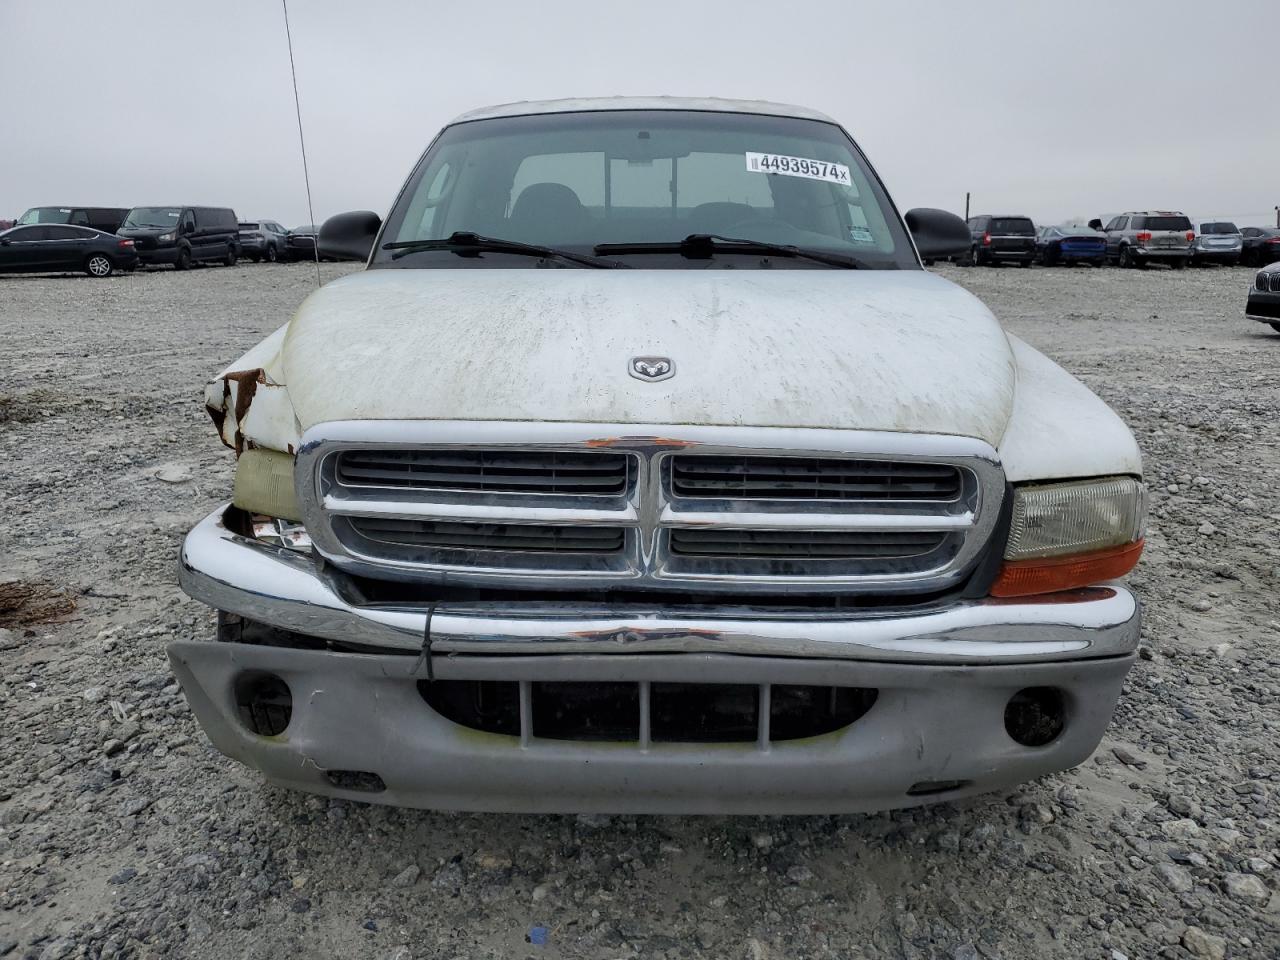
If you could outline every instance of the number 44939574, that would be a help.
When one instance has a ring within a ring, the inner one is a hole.
[[[813,159],[763,153],[749,152],[745,154],[747,170],[754,172],[767,173],[821,180],[841,184],[850,184],[850,172],[846,165]]]

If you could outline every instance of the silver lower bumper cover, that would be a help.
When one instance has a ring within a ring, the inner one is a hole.
[[[420,654],[427,615],[424,607],[368,607],[348,602],[308,557],[240,537],[223,527],[220,510],[194,528],[183,547],[183,589],[214,607],[297,632],[379,648],[378,652],[348,652],[195,641],[171,644],[168,656],[198,719],[218,750],[262,771],[271,782],[303,790],[401,806],[517,812],[838,813],[901,807],[998,789],[1078,764],[1097,748],[1137,648],[1138,604],[1124,588],[1112,584],[1052,603],[961,603],[931,611],[845,611],[827,616],[757,609],[693,615],[670,610],[612,612],[558,607],[436,607],[432,616],[430,665]],[[874,687],[879,695],[868,713],[834,734],[774,743],[597,743],[490,734],[459,726],[429,708],[418,688],[429,676],[436,680],[777,684]],[[1067,719],[1061,735],[1044,747],[1021,746],[1005,731],[1004,710],[1016,691],[1044,685],[1061,691]],[[241,677],[266,674],[281,678],[292,692],[292,718],[282,735],[259,737],[243,724],[234,692]],[[377,792],[358,792],[333,771],[360,771],[380,778]],[[924,795],[919,786],[942,782],[953,785]]]

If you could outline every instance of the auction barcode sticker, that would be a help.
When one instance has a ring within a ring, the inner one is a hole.
[[[745,154],[747,171],[769,173],[820,180],[846,185],[851,184],[850,171],[847,165],[811,159],[765,153],[748,152]]]

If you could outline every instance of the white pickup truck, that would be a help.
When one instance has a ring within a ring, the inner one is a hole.
[[[186,537],[179,572],[184,591],[220,611],[216,636],[170,646],[171,663],[212,743],[277,783],[308,791],[399,805],[508,811],[804,813],[885,809],[989,791],[1080,763],[1098,746],[1136,652],[1140,605],[1120,581],[1142,552],[1145,499],[1139,452],[1127,427],[1082,384],[1002,328],[979,300],[920,264],[969,247],[964,221],[928,208],[900,216],[864,155],[837,122],[810,110],[758,102],[641,98],[510,104],[466,114],[444,128],[423,155],[384,220],[365,211],[332,218],[319,232],[323,253],[366,261],[366,269],[315,291],[288,323],[211,381],[205,401],[223,440],[238,456],[234,495]]]

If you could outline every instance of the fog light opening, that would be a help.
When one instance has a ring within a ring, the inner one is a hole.
[[[1065,699],[1061,690],[1049,687],[1030,687],[1021,690],[1014,694],[1005,708],[1004,721],[1007,733],[1016,742],[1027,747],[1039,747],[1047,745],[1057,739],[1065,727]]]
[[[950,792],[970,785],[973,781],[967,780],[943,780],[941,781],[923,781],[913,784],[907,791],[907,795],[915,797],[936,795]]]
[[[383,792],[386,788],[385,783],[379,775],[370,771],[348,770],[327,770],[325,775],[331,785],[339,789],[358,792],[372,793]]]
[[[249,731],[260,736],[273,737],[283,733],[291,722],[292,708],[292,697],[288,685],[277,675],[260,673],[248,673],[240,676],[235,682],[234,693],[237,708],[241,721]]]

